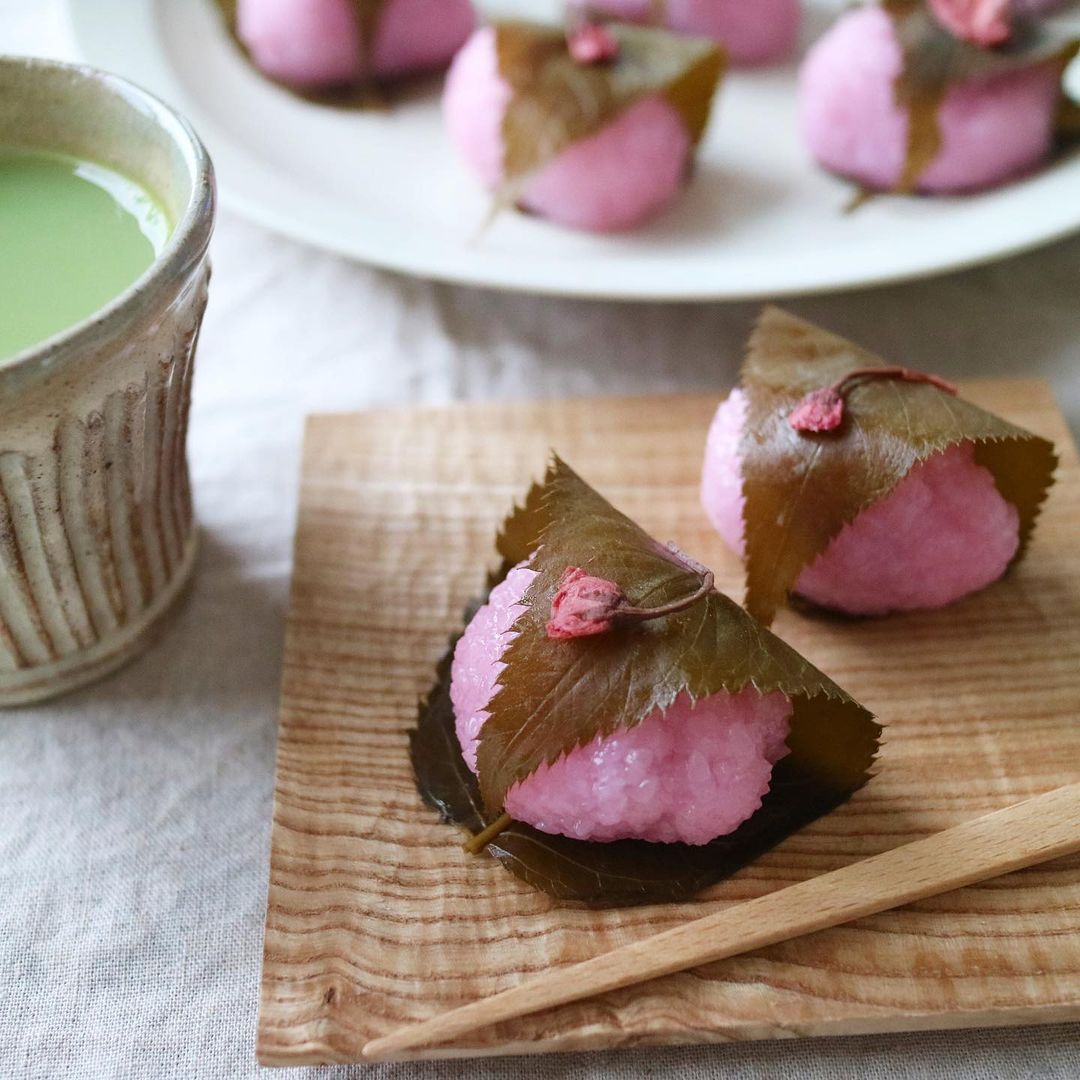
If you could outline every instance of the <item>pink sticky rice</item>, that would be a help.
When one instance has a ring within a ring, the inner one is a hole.
[[[799,75],[799,119],[802,136],[812,155],[823,167],[875,189],[890,190],[901,177],[905,158],[908,121],[906,112],[894,101],[894,81],[902,68],[902,55],[888,14],[872,6],[848,12],[808,51]],[[919,192],[946,193],[980,189],[1010,180],[1035,168],[1051,149],[1054,117],[1060,95],[1060,78],[1048,65],[1036,65],[1000,75],[958,83],[948,91],[939,112],[942,147],[917,182]]]
[[[801,23],[801,0],[666,0],[664,7],[664,23],[668,28],[683,33],[710,37],[723,44],[733,64],[750,66],[774,62],[788,56],[795,48]],[[653,0],[570,0],[571,6],[630,22],[651,22],[653,15]]]
[[[791,702],[780,692],[763,695],[749,687],[736,695],[715,694],[694,704],[682,694],[664,714],[656,710],[635,727],[598,739],[539,769],[508,792],[504,808],[514,818],[547,832],[595,842],[631,838],[660,842],[702,844],[731,832],[756,811],[769,788],[774,763],[786,755]],[[466,763],[475,772],[476,746],[499,675],[505,666],[500,657],[514,636],[512,624],[524,608],[520,601],[536,573],[523,565],[512,570],[470,622],[456,648],[452,666],[451,694],[458,738]]]
[[[393,77],[446,65],[473,29],[475,16],[470,0],[386,0],[380,14],[368,70],[353,4],[348,0],[239,0],[237,10],[237,32],[256,64],[266,75],[290,85],[308,89],[352,83],[368,78]]]
[[[525,209],[569,227],[596,232],[614,232],[633,228],[661,211],[681,188],[691,154],[691,139],[679,114],[660,95],[643,98],[597,134],[570,145],[528,181],[518,201]],[[494,189],[503,176],[502,120],[512,92],[498,73],[495,30],[487,26],[478,30],[456,57],[448,74],[443,101],[444,116],[452,143],[485,185]]]
[[[961,443],[933,455],[911,469],[891,492],[859,514],[801,574],[793,591],[820,606],[862,616],[941,607],[982,588],[1001,577],[1018,549],[1019,517],[1016,507],[1002,497],[989,470],[975,462],[972,444]],[[708,436],[702,478],[701,497],[705,512],[727,544],[740,555],[744,554],[743,507],[739,446],[746,417],[747,402],[742,390],[735,390],[717,411]]]

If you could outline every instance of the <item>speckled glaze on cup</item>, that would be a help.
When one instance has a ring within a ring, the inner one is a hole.
[[[215,199],[212,165],[189,124],[154,98],[123,80],[88,68],[31,59],[0,57],[0,146],[61,151],[112,167],[148,188],[168,212],[174,227],[163,251],[136,282],[90,318],[0,362],[0,706],[24,703],[61,693],[105,675],[140,651],[190,579],[197,545],[185,450],[194,353],[207,295],[207,247],[213,224]]]

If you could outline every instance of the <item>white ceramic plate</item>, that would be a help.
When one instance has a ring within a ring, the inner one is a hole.
[[[657,221],[634,234],[612,237],[585,236],[514,213],[504,214],[478,241],[474,236],[490,204],[456,159],[441,128],[436,85],[417,92],[388,114],[340,111],[300,101],[255,74],[222,30],[212,0],[68,0],[78,42],[89,63],[129,76],[189,116],[215,159],[224,204],[271,228],[366,262],[420,276],[522,291],[641,300],[737,299],[834,290],[917,277],[985,261],[1030,248],[1080,229],[1080,157],[1074,156],[1030,178],[988,194],[960,199],[881,198],[846,216],[840,212],[851,188],[812,167],[795,131],[794,67],[730,75],[722,91],[693,181],[681,199]],[[558,13],[556,0],[501,0],[488,8],[543,18]],[[811,0],[806,37],[812,39],[836,7],[835,0]]]

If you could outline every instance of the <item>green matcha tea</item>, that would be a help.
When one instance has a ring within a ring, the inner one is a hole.
[[[147,269],[165,244],[170,228],[165,212],[141,186],[105,167],[58,154],[0,150],[0,360],[57,333],[87,317],[121,293]]]

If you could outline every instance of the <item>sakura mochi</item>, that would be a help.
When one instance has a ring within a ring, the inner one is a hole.
[[[268,77],[305,92],[345,88],[370,82],[386,80],[444,66],[464,42],[475,25],[475,14],[469,0],[237,0],[235,31],[255,65]]]
[[[887,365],[853,344],[775,309],[768,309],[758,325],[743,372],[743,383],[718,407],[707,438],[701,482],[702,506],[719,534],[748,564],[748,608],[767,621],[789,592],[820,607],[860,616],[943,607],[998,580],[1019,557],[1052,477],[1055,461],[1052,445],[956,397],[956,389],[935,376]]]
[[[959,193],[995,186],[1032,171],[1044,161],[1052,147],[1055,115],[1061,98],[1065,45],[1042,44],[1026,61],[1024,51],[1007,51],[1010,24],[1004,14],[996,24],[979,23],[962,39],[960,17],[934,16],[932,2],[929,11],[916,11],[905,24],[915,41],[905,50],[900,43],[897,19],[877,5],[848,11],[809,51],[799,72],[799,123],[804,142],[819,164],[870,189],[916,191],[929,194]],[[957,54],[950,67],[963,74],[937,81],[928,72],[940,69],[942,64],[919,56],[942,57],[946,49]],[[951,3],[941,0],[945,15],[952,11]],[[958,6],[966,13],[972,5]]]
[[[508,792],[504,807],[512,817],[545,832],[598,841],[632,838],[662,842],[705,843],[732,832],[761,807],[761,798],[768,792],[773,764],[788,753],[786,742],[792,703],[782,693],[760,694],[750,687],[737,694],[717,693],[694,704],[683,694],[664,712],[655,710],[633,728],[595,739],[549,765],[543,766]],[[503,664],[501,657],[513,637],[513,622],[524,610],[521,601],[536,572],[518,566],[495,588],[465,630],[454,652],[451,687],[457,733],[465,760],[475,772],[476,746]]]
[[[796,830],[835,808],[867,781],[881,731],[868,711],[715,587],[713,573],[670,542],[660,543],[615,508],[557,457],[504,523],[495,543],[504,565],[443,660],[411,736],[411,755],[419,793],[443,818],[468,830],[465,852],[490,856],[530,885],[562,899],[612,907],[683,899],[733,872]]]
[[[444,90],[443,111],[449,138],[464,161],[497,198],[567,227],[601,233],[631,230],[658,214],[676,197],[687,179],[695,147],[705,127],[723,61],[714,45],[695,39],[678,39],[664,31],[630,27],[585,26],[568,38],[561,32],[518,22],[478,28],[452,63]]]
[[[748,66],[766,64],[783,59],[793,51],[798,37],[802,16],[800,0],[645,0],[571,0],[570,8],[634,22],[659,24],[678,32],[710,37],[723,45],[732,64]]]
[[[862,511],[798,577],[793,592],[819,606],[859,615],[879,615],[894,611],[942,607],[1001,578],[1020,546],[1018,510],[1000,495],[991,472],[975,462],[972,443],[963,442],[938,452],[913,467],[889,493]],[[702,477],[702,504],[714,526],[736,554],[745,554],[740,449],[745,428],[746,398],[737,388],[718,409],[709,432]]]

